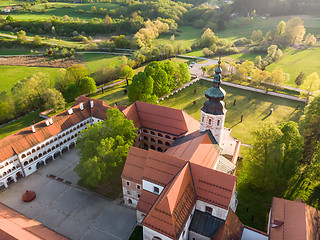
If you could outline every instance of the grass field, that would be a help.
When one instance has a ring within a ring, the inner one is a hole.
[[[32,122],[33,119],[36,123],[43,120],[43,119],[39,117],[40,110],[38,110],[34,112],[24,116],[10,123],[0,127],[0,139],[1,139],[14,133],[20,130],[29,126],[31,126]]]
[[[15,83],[24,78],[29,77],[34,74],[40,72],[48,74],[50,78],[52,85],[54,84],[54,81],[57,76],[57,71],[58,73],[59,68],[37,67],[14,66],[1,65],[0,68],[1,81],[0,82],[0,92],[3,91],[10,93],[11,89]]]
[[[94,72],[102,66],[114,66],[116,67],[120,65],[122,61],[121,60],[121,56],[112,55],[97,53],[83,53],[82,56],[85,62],[86,67],[87,67],[90,73]]]
[[[234,40],[243,37],[250,38],[252,31],[260,29],[264,34],[269,31],[275,30],[276,26],[282,20],[287,21],[293,16],[283,16],[279,17],[274,17],[266,19],[258,18],[254,19],[242,18],[238,18],[232,21],[229,28],[225,30],[215,33],[221,38],[225,38],[230,40]],[[315,35],[320,34],[320,18],[313,18],[309,16],[299,16],[304,20],[304,24],[307,33],[311,33]]]
[[[178,29],[182,31],[181,32],[180,35],[175,37],[175,41],[172,43],[177,44],[181,44],[186,47],[191,47],[191,46],[196,40],[200,39],[202,33],[202,29],[195,28],[190,26],[183,26]],[[160,36],[151,43],[155,45],[167,43],[171,43],[170,39],[171,37],[171,35],[162,35]]]
[[[267,70],[272,71],[277,67],[282,67],[283,71],[290,74],[290,82],[287,82],[286,85],[291,86],[295,86],[294,80],[302,70],[307,76],[312,73],[317,72],[320,76],[320,48],[307,48],[309,49],[302,50],[290,49],[286,50],[283,56],[280,60],[273,63],[267,67]]]
[[[232,136],[237,138],[244,143],[250,144],[251,142],[250,130],[258,126],[259,122],[264,121],[272,121],[278,123],[282,121],[298,121],[303,111],[295,111],[296,106],[300,103],[292,101],[244,90],[223,86],[227,93],[225,100],[227,112],[225,126],[232,129]],[[199,82],[161,102],[160,105],[184,110],[199,121],[201,113],[200,110],[203,104],[206,99],[204,95],[205,91],[211,86],[211,82],[203,82],[200,86]],[[274,111],[270,117],[269,113],[272,107]],[[240,118],[243,114],[243,122],[240,123]],[[236,99],[236,106],[233,106],[234,99]],[[197,93],[193,94],[195,88],[197,89]],[[195,104],[191,103],[194,101],[198,102]]]
[[[90,13],[91,7],[94,6],[99,10],[100,7],[105,8],[109,10],[119,7],[117,4],[109,3],[88,3],[76,4],[70,3],[52,2],[47,3],[37,4],[29,8],[33,11],[29,12],[23,12],[19,13],[17,12],[11,12],[10,14],[14,19],[23,20],[30,20],[28,19],[38,20],[42,19],[43,20],[48,19],[52,16],[62,17],[66,15],[73,18],[78,18],[84,20],[89,20],[95,17],[103,18],[104,16],[102,15]],[[4,7],[5,6],[21,5],[23,2],[10,1],[2,2],[0,6]],[[82,13],[76,13],[80,9],[85,11]],[[46,5],[49,9],[44,9]]]

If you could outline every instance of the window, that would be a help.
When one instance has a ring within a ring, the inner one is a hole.
[[[126,185],[129,186],[130,186],[130,182],[128,181],[126,181]]]
[[[153,138],[149,139],[152,141],[150,142],[155,142],[155,139]]]
[[[158,140],[158,144],[162,144],[164,143],[160,140]]]
[[[148,137],[144,136],[144,140],[148,140]]]
[[[27,169],[31,170],[33,168],[30,167]]]
[[[138,194],[138,198],[140,198],[140,194]]]
[[[160,133],[158,133],[159,138],[160,137],[162,137],[164,136]]]
[[[202,122],[204,122],[204,117],[202,117]]]
[[[208,124],[211,125],[212,124],[212,120],[210,119],[209,118]]]
[[[220,120],[217,120],[217,126],[221,125],[220,124]]]
[[[132,204],[132,200],[130,199],[128,199],[128,203],[131,204]]]
[[[130,190],[127,190],[127,194],[130,195],[131,195],[131,194]]]
[[[154,240],[162,240],[162,239],[156,236],[155,236],[151,239]]]
[[[147,133],[149,132],[145,129],[143,129],[144,134],[145,133]]]
[[[210,207],[206,206],[205,211],[207,213],[212,214],[213,209]]]
[[[169,142],[165,142],[166,147],[167,146],[170,146],[170,143]]]
[[[138,184],[137,183],[136,187],[139,191],[141,188],[142,187]]]
[[[159,188],[154,186],[154,190],[152,190],[156,193],[159,193]]]
[[[165,138],[170,139],[172,138],[168,135],[165,135]]]
[[[155,132],[151,131],[150,133],[151,135],[155,135]]]

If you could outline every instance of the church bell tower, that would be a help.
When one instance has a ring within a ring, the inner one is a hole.
[[[226,94],[224,90],[220,87],[221,83],[221,73],[222,71],[220,67],[221,62],[219,58],[217,70],[216,68],[215,73],[213,82],[213,86],[204,93],[207,99],[201,109],[200,132],[207,131],[205,130],[210,130],[218,143],[220,145],[221,140],[224,127],[225,115],[227,111],[225,108],[225,104],[223,100]]]

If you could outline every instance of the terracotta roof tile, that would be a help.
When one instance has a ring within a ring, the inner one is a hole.
[[[244,225],[243,227],[243,225],[237,216],[233,211],[234,210],[230,209],[226,220],[222,227],[221,227],[212,239],[213,240],[240,240],[242,235]]]
[[[192,174],[197,195],[198,199],[212,204],[225,209],[228,209],[232,196],[236,186],[236,177],[231,175],[227,174],[214,170],[200,166],[196,164],[190,163],[191,167]]]
[[[194,119],[190,116],[181,110],[166,107],[147,103],[141,102],[136,102],[130,106],[123,111],[127,118],[133,120],[135,127],[139,128],[142,127],[172,134],[178,136],[186,133],[190,131],[194,131],[199,128],[199,122]]]
[[[146,226],[159,232],[169,237],[174,239],[178,239],[187,221],[196,201],[196,197],[193,186],[191,173],[189,164],[186,164],[171,183],[167,185],[150,211],[142,223],[142,225]]]
[[[130,147],[124,168],[121,177],[125,179],[132,180],[141,183],[144,170],[145,164],[147,157],[148,152],[149,151],[134,147]]]
[[[269,231],[270,235],[270,240],[287,240],[291,239],[308,240],[320,240],[320,232],[319,228],[320,222],[320,212],[304,203],[300,202],[287,200],[274,197],[272,202],[271,213],[271,222]],[[275,224],[279,222],[284,224]]]
[[[147,191],[143,190],[136,209],[146,214],[148,213],[154,204],[158,197],[159,196],[155,194]]]
[[[187,162],[183,160],[163,153],[152,150],[148,150],[148,153],[146,162],[143,174],[143,179],[147,180],[160,185],[162,186],[166,186],[186,163]]]
[[[177,139],[174,143],[166,152],[167,154],[184,159],[186,160],[212,169],[218,159],[220,151],[220,148],[217,143],[214,139],[210,131],[202,132],[196,131],[192,133]]]
[[[69,239],[45,227],[38,222],[34,221],[4,205],[0,203],[0,238],[6,240],[17,239],[26,240],[24,239],[33,240],[38,240],[42,239],[51,240],[64,240]],[[7,238],[2,238],[3,235]],[[7,237],[9,236],[14,238]]]
[[[18,154],[27,150],[51,137],[67,129],[72,127],[78,123],[90,117],[92,112],[93,116],[102,119],[106,119],[106,110],[111,107],[99,100],[93,100],[95,105],[93,109],[90,108],[90,102],[84,102],[84,110],[80,110],[79,105],[73,106],[73,114],[69,115],[67,110],[60,113],[52,117],[53,121],[53,124],[48,126],[46,125],[44,120],[34,125],[35,129],[35,134],[31,130],[31,126],[24,129],[5,138],[0,141],[0,162],[5,160],[15,155],[15,151]],[[78,102],[88,99],[82,96]]]

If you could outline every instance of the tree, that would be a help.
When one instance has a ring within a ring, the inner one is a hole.
[[[260,43],[263,39],[263,34],[261,30],[254,30],[251,35],[251,40],[254,42]]]
[[[311,74],[306,78],[301,86],[301,89],[305,90],[308,92],[305,94],[306,93],[302,93],[302,95],[306,95],[307,96],[307,101],[309,101],[310,94],[319,90],[320,90],[320,80],[318,74],[315,72]]]
[[[44,108],[47,110],[53,108],[55,112],[56,111],[60,109],[64,109],[65,107],[65,100],[62,95],[62,93],[55,89],[50,89],[49,87],[44,93],[42,97],[44,101]]]
[[[283,123],[277,127],[274,123],[269,122],[265,122],[260,124],[259,128],[258,128],[252,132],[253,137],[252,146],[246,153],[243,160],[243,169],[241,174],[245,181],[257,189],[266,190],[270,192],[278,192],[286,189],[286,184],[296,171],[297,167],[297,162],[301,160],[302,153],[303,139],[299,133],[297,124],[293,122]]]
[[[71,83],[74,82],[78,85],[80,84],[80,80],[84,77],[89,75],[88,72],[88,71],[85,66],[81,64],[77,64],[67,68],[66,71],[64,79],[67,83]]]
[[[305,74],[301,71],[297,77],[296,76],[295,82],[297,86],[300,86],[303,82],[305,78]]]
[[[291,35],[292,43],[295,44],[295,43],[298,44],[302,41],[306,31],[303,25],[304,23],[300,17],[293,17],[287,22],[286,31],[287,32]]]
[[[80,95],[83,94],[88,94],[95,93],[97,89],[96,84],[93,78],[89,77],[86,76],[81,79],[79,86],[79,91]]]
[[[315,44],[317,40],[314,36],[315,35],[312,35],[309,33],[306,38],[305,40],[305,44],[309,46],[311,46]]]
[[[126,79],[126,83],[128,87],[129,83],[128,81],[130,78],[131,80],[134,75],[134,72],[132,68],[129,66],[127,65],[121,69],[120,74],[121,77]]]
[[[218,42],[218,38],[210,28],[207,28],[201,36],[201,38],[200,43],[202,47],[209,47],[213,45],[213,44]]]
[[[18,32],[17,33],[17,42],[21,44],[26,43],[28,41],[26,36],[26,32],[22,30]]]
[[[278,35],[281,35],[285,33],[286,28],[286,24],[282,19],[282,22],[281,20],[277,26],[276,31]]]
[[[140,101],[152,103],[156,103],[157,99],[157,97],[153,92],[153,86],[154,82],[151,76],[148,77],[145,72],[140,72],[134,76],[131,85],[129,85],[128,97],[131,102]]]
[[[131,120],[126,119],[122,113],[117,109],[108,109],[106,114],[107,116],[106,120],[97,123],[91,126],[81,132],[78,138],[77,148],[80,150],[80,161],[75,170],[85,185],[92,188],[96,188],[100,185],[119,183],[121,174],[130,146],[133,146],[137,130]]]
[[[92,6],[91,9],[91,13],[97,13],[97,8],[94,6]]]
[[[42,41],[40,37],[37,35],[35,35],[33,39],[33,44],[37,46],[41,45]]]
[[[281,86],[285,84],[286,80],[287,80],[285,75],[283,71],[280,67],[275,68],[271,75],[272,77],[272,82],[275,87],[275,89],[276,89]]]

